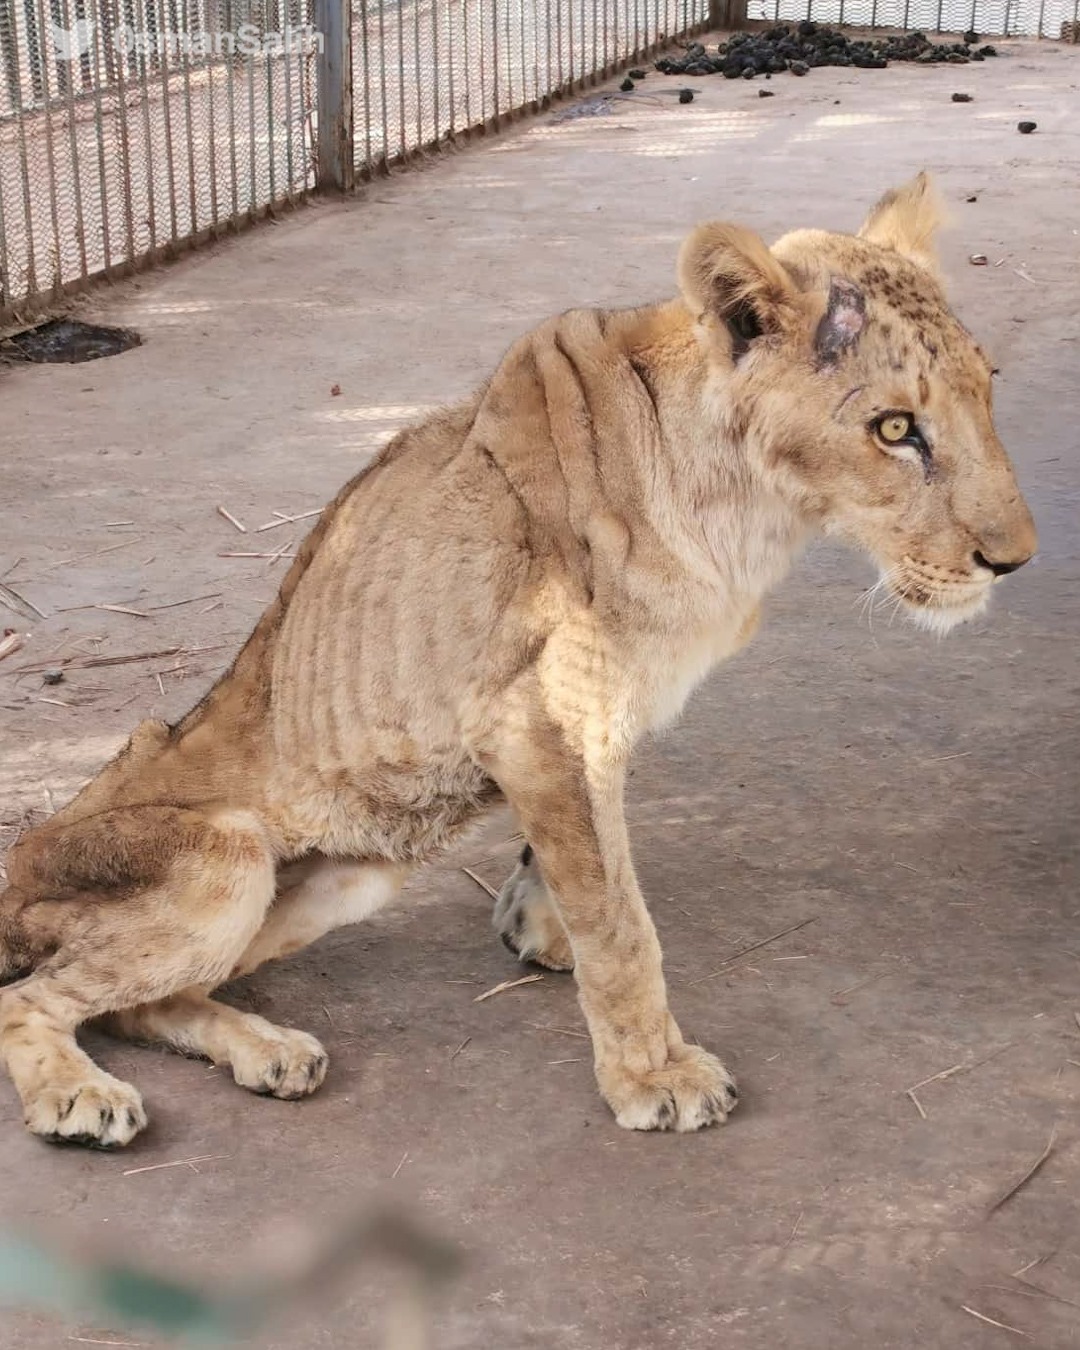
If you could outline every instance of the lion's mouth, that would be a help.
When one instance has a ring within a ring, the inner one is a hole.
[[[986,609],[993,580],[985,580],[974,573],[961,573],[951,569],[931,565],[906,556],[899,565],[885,569],[882,580],[889,593],[919,626],[943,633],[955,626],[973,618]]]

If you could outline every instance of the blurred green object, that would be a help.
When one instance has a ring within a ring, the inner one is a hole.
[[[401,1214],[384,1208],[367,1211],[336,1229],[328,1239],[312,1233],[296,1247],[288,1268],[258,1273],[238,1281],[231,1290],[204,1288],[193,1281],[170,1279],[116,1258],[81,1257],[29,1236],[8,1232],[0,1235],[0,1304],[33,1308],[62,1317],[112,1327],[142,1327],[168,1339],[191,1344],[225,1344],[249,1335],[267,1320],[311,1290],[343,1277],[372,1256],[393,1261],[413,1272],[413,1300],[421,1310],[427,1290],[459,1267],[457,1249],[430,1235]]]

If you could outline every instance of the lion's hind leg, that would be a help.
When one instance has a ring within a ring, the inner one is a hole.
[[[275,865],[259,824],[250,814],[139,809],[147,853],[155,858],[152,883],[107,890],[68,891],[61,901],[43,901],[55,921],[54,952],[27,979],[0,991],[0,1052],[21,1099],[28,1129],[49,1140],[109,1147],[126,1144],[146,1125],[146,1117],[138,1091],[101,1070],[75,1043],[76,1028],[94,1017],[165,997],[192,984],[217,983],[227,975],[260,926],[273,897]],[[69,878],[77,876],[80,821],[65,830],[65,865]],[[114,812],[129,852],[136,845],[131,812]],[[91,826],[95,844],[109,821],[97,816]],[[100,870],[100,859],[89,858],[88,873]]]
[[[568,971],[573,968],[574,959],[568,934],[541,873],[533,848],[526,844],[516,867],[499,892],[493,912],[493,924],[504,945],[523,962],[532,962],[557,971]]]
[[[292,1100],[315,1092],[325,1079],[328,1058],[319,1040],[305,1032],[275,1025],[256,1015],[236,1009],[211,997],[206,989],[187,989],[159,1002],[125,1010],[109,1017],[103,1025],[109,1033],[133,1040],[164,1043],[183,1053],[196,1055],[230,1067],[237,1084],[257,1093]],[[261,927],[236,962],[231,975],[246,975],[268,961],[295,953],[337,927],[362,921],[397,895],[410,869],[409,865],[333,860],[318,855],[285,868],[279,878],[279,892]]]
[[[255,1014],[236,1009],[197,989],[188,989],[163,1000],[110,1015],[103,1024],[110,1034],[131,1040],[165,1044],[180,1052],[229,1066],[236,1082],[250,1091],[292,1101],[310,1095],[322,1085],[328,1066],[328,1055],[316,1037],[299,1030],[278,1026]]]

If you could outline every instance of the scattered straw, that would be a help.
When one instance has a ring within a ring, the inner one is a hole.
[[[44,619],[49,617],[35,605],[6,584],[0,582],[0,602],[13,612],[25,618],[32,619],[36,617]]]
[[[480,1003],[501,993],[517,987],[538,982],[544,979],[544,975],[539,973],[524,976],[514,980],[504,981],[472,999],[474,1003]]]
[[[149,1343],[97,1338],[83,1336],[71,1335],[66,1338],[69,1342],[74,1342],[105,1346],[138,1348],[148,1346]]]
[[[186,650],[179,645],[164,649],[113,656],[79,655],[27,664],[17,668],[10,673],[16,674],[35,673],[56,667],[72,669],[105,667],[161,658],[175,655]],[[213,650],[208,647],[194,650]]]
[[[992,1326],[1009,1331],[1026,1339],[1030,1339],[1029,1334],[1017,1328],[999,1321],[984,1314],[967,1305],[961,1305],[962,1310],[981,1321]]]
[[[0,661],[20,650],[25,644],[25,636],[13,630],[0,640]]]
[[[321,515],[324,508],[318,508],[309,511],[293,515],[275,512],[275,519],[257,527],[255,533],[263,532],[284,525],[293,523]]]
[[[987,1217],[993,1214],[1013,1197],[1023,1187],[1034,1177],[1051,1155],[1055,1146],[1056,1130],[1056,1125],[1051,1131],[1047,1144],[1041,1153],[1019,1178],[1006,1189],[990,1206],[987,1212]]]
[[[590,1039],[588,1033],[561,1027],[538,1024],[530,1022],[526,1024],[537,1030],[553,1034],[558,1034],[581,1039]]]
[[[182,606],[204,600],[217,599],[222,593],[219,592],[206,594],[179,600],[163,604],[150,606],[149,608],[151,612],[155,612]]]
[[[391,1175],[391,1180],[396,1179],[405,1164],[409,1158],[409,1153],[407,1150],[402,1156],[399,1162]]]
[[[467,867],[462,867],[461,870],[469,877],[494,900],[498,900],[498,892],[493,888],[473,870]]]
[[[472,1037],[468,1035],[461,1043],[449,1056],[449,1061],[451,1062],[458,1057],[471,1041]]]
[[[109,604],[93,604],[90,608],[116,613],[123,614],[146,619],[152,617],[148,612],[121,605]]]
[[[1035,1258],[1016,1271],[1011,1273],[1013,1279],[1018,1279],[1032,1269],[1047,1262],[1054,1253],[1051,1253]]]
[[[804,1215],[804,1213],[801,1209],[796,1219],[790,1234],[783,1245],[784,1248],[789,1247],[796,1237],[800,1229]]]
[[[832,994],[830,1001],[840,1006],[844,1006],[846,1002],[846,996],[889,977],[894,972],[886,971],[868,977]]]
[[[922,1119],[927,1121],[928,1117],[917,1096],[914,1089],[910,1088],[905,1091],[905,1095],[909,1097]]]
[[[84,552],[58,561],[49,565],[43,570],[50,570],[92,557],[98,556],[120,550],[129,547],[135,543],[140,542],[143,536],[126,538],[119,543]]]
[[[258,551],[227,551],[216,554],[221,558],[248,558],[277,560],[281,558],[292,558],[296,556],[290,553]]]
[[[154,675],[159,688],[160,694],[164,697],[166,691],[163,682],[161,672],[154,672]]]
[[[552,1061],[547,1061],[549,1065],[554,1066],[586,1062],[582,1057],[574,1057],[572,1058],[565,1058]]]
[[[819,916],[812,916],[787,927],[772,935],[748,946],[724,961],[716,970],[689,982],[693,986],[711,979],[720,974],[745,957],[758,950],[816,921]]]
[[[196,1164],[209,1161],[227,1158],[232,1155],[201,1155],[186,1159],[129,1169],[122,1172],[122,1176],[127,1177],[154,1171],[186,1166],[197,1172]]]
[[[287,556],[290,557],[296,556],[287,552],[292,548],[295,541],[290,539],[268,557],[267,568],[271,567],[273,563]]]
[[[247,527],[222,505],[218,505],[216,508],[218,514],[231,524],[241,533],[247,534]]]
[[[915,1094],[917,1090],[935,1082],[944,1081],[963,1073],[970,1072],[1004,1053],[1016,1043],[1009,1042],[979,1059],[969,1063],[958,1063],[921,1080],[905,1090],[905,1094],[912,1100],[923,1119],[928,1118]]]

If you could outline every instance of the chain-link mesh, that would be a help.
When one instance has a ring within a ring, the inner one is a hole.
[[[355,162],[367,175],[472,129],[495,125],[514,112],[538,108],[550,96],[577,88],[669,41],[703,26],[708,18],[708,0],[356,0],[353,11],[354,111]]]
[[[823,24],[955,33],[974,30],[981,36],[1028,36],[1058,38],[1076,41],[1077,23],[1080,12],[1080,0],[748,0],[748,19],[789,22],[809,19]]]
[[[310,0],[0,0],[0,321],[9,321],[32,302],[50,299],[98,274],[117,274],[136,262],[169,256],[180,244],[235,227],[311,188],[313,181],[312,141],[314,58]]]
[[[0,324],[7,325],[95,276],[119,274],[140,263],[169,256],[182,245],[235,228],[317,186],[318,72],[322,39],[315,23],[327,0],[0,0]],[[339,0],[352,24],[352,161],[364,176],[477,128],[498,126],[510,114],[540,106],[707,24],[709,0]],[[948,31],[1076,36],[1079,0],[750,0],[748,17]]]

